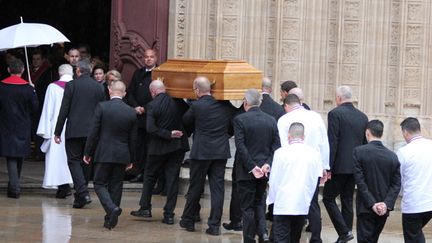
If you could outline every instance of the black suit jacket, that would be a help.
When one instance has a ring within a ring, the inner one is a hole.
[[[368,144],[357,147],[353,150],[353,155],[355,163],[355,171],[354,175],[357,186],[357,215],[363,213],[374,213],[371,208],[375,203],[384,202],[387,206],[389,210],[393,209],[401,187],[400,164],[395,153],[386,148],[380,141],[372,141]]]
[[[354,148],[360,145],[367,143],[365,136],[365,130],[368,122],[368,118],[365,114],[354,107],[352,103],[346,102],[335,108],[328,113],[328,135],[330,150],[330,168],[333,174],[354,174],[354,162],[352,154]]]
[[[233,122],[235,135],[235,141],[237,152],[237,163],[235,171],[237,180],[253,180],[255,177],[250,172],[256,166],[260,167],[266,163],[271,165],[273,157],[274,151],[280,147],[280,143],[276,120],[269,115],[263,112],[257,107],[253,107],[246,112],[235,117]]]
[[[262,102],[260,106],[260,109],[264,112],[270,115],[275,118],[276,121],[282,116],[286,113],[285,112],[283,108],[276,102],[271,98],[269,94],[263,94],[262,97]]]
[[[152,100],[151,92],[150,94],[149,86],[152,80],[151,75],[152,72],[150,71],[147,72],[145,67],[135,71],[128,87],[127,94],[127,101],[130,106],[134,107],[141,106],[145,108],[148,103]],[[145,113],[141,115],[137,115],[138,121],[138,127],[146,129],[146,117]]]
[[[232,136],[231,120],[236,110],[229,101],[218,101],[209,95],[205,95],[192,103],[189,109],[183,116],[183,121],[185,125],[194,125],[193,142],[190,157],[191,159],[200,160],[227,159],[231,157],[229,143],[228,139]]]
[[[54,134],[60,136],[67,118],[65,137],[66,139],[73,138],[87,137],[96,106],[100,102],[105,100],[105,95],[103,86],[88,75],[81,75],[81,76],[67,83],[65,89],[61,106]]]
[[[159,93],[152,101],[147,104],[147,117],[146,130],[149,135],[148,139],[147,152],[150,155],[158,155],[167,154],[178,150],[187,151],[189,150],[189,146],[186,132],[183,128],[182,123],[182,117],[175,101],[166,93]],[[171,138],[171,130],[178,130],[182,131],[184,135],[180,138]]]
[[[113,163],[126,164],[135,161],[135,152],[137,132],[137,123],[135,110],[126,104],[119,98],[113,98],[111,100],[99,103],[96,108],[90,133],[86,142],[85,155],[93,157],[93,162],[108,163]]]

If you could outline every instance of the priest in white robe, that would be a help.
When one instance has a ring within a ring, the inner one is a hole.
[[[306,215],[308,215],[310,205],[316,189],[316,185],[318,178],[322,176],[322,164],[321,157],[318,151],[310,146],[304,143],[304,131],[305,127],[300,123],[294,121],[289,128],[289,133],[288,137],[289,145],[285,145],[275,151],[269,181],[269,193],[267,199],[267,204],[274,204],[273,215],[273,222],[274,242],[299,242]]]
[[[42,112],[37,131],[37,135],[41,136],[44,140],[40,150],[46,154],[45,159],[45,171],[43,183],[43,188],[52,189],[58,189],[56,196],[58,198],[64,198],[69,195],[71,195],[71,190],[69,184],[72,183],[72,179],[67,162],[67,157],[65,149],[65,143],[57,144],[54,140],[54,131],[61,105],[63,97],[64,90],[66,83],[73,79],[73,70],[71,65],[67,64],[63,64],[58,68],[60,80],[52,83],[48,86]],[[64,142],[64,134],[65,128],[60,136]]]

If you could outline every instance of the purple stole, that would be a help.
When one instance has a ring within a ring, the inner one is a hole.
[[[63,89],[65,89],[66,83],[68,82],[64,81],[59,81],[61,80],[53,82],[53,83],[57,85]]]

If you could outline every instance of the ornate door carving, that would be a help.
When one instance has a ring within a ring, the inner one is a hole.
[[[153,46],[159,51],[159,57],[158,64],[164,62],[167,56],[168,23],[169,7],[169,0],[113,0],[112,4],[110,54],[110,68],[114,68],[121,72],[123,80],[128,84],[133,73],[136,69],[143,66],[143,58],[144,50]]]

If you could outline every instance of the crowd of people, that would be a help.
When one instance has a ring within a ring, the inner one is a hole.
[[[157,50],[145,49],[143,60],[144,67],[136,70],[127,88],[119,72],[115,70],[107,71],[105,65],[91,56],[89,46],[82,45],[68,50],[64,64],[59,65],[56,72],[40,50],[35,49],[32,54],[32,66],[30,74],[25,73],[24,64],[18,57],[10,56],[7,61],[9,77],[0,80],[0,155],[6,157],[9,180],[7,197],[19,198],[21,192],[19,182],[23,161],[30,153],[31,137],[45,159],[44,188],[57,188],[56,198],[65,198],[72,195],[71,183],[74,191],[73,208],[81,209],[92,202],[87,184],[92,177],[95,191],[105,211],[103,227],[110,229],[115,227],[122,212],[120,208],[124,178],[127,171],[135,171],[133,181],[144,181],[138,210],[130,212],[133,217],[152,218],[152,197],[156,184],[164,188],[166,196],[162,222],[171,225],[175,223],[174,216],[177,201],[180,168],[189,149],[190,177],[186,200],[179,224],[188,231],[195,231],[195,223],[200,221],[200,201],[207,177],[210,189],[211,206],[206,233],[210,235],[221,235],[221,226],[228,230],[243,231],[243,242],[268,242],[299,242],[306,220],[311,234],[310,242],[321,242],[321,211],[318,200],[319,188],[323,183],[323,202],[338,235],[337,243],[347,242],[353,239],[353,197],[357,185],[356,204],[357,242],[377,242],[400,191],[402,191],[402,223],[405,242],[426,242],[422,230],[432,217],[432,141],[421,136],[420,123],[415,117],[408,117],[400,124],[403,137],[407,143],[396,154],[382,144],[384,125],[380,120],[368,120],[367,116],[353,105],[351,88],[347,86],[337,87],[335,98],[337,107],[328,112],[327,129],[324,120],[305,103],[302,91],[293,80],[281,83],[281,105],[271,98],[272,82],[267,77],[262,80],[262,93],[255,89],[246,90],[241,108],[236,108],[228,101],[216,100],[211,93],[211,82],[205,77],[197,77],[193,82],[193,91],[196,95],[196,101],[170,98],[163,81],[151,79],[151,74],[157,63]],[[224,195],[224,177],[227,160],[231,157],[229,139],[234,135],[235,149],[229,223],[222,223]],[[194,139],[190,148],[188,139],[189,135]],[[267,226],[267,219],[272,220],[270,231]],[[340,196],[341,210],[335,201]],[[29,84],[28,77],[34,82]]]

